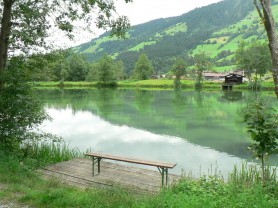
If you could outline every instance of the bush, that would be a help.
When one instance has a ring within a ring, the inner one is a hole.
[[[0,143],[4,144],[7,148],[12,149],[18,148],[20,143],[24,140],[30,137],[29,131],[34,128],[48,118],[48,117],[43,107],[43,103],[36,98],[31,88],[27,83],[27,77],[24,71],[24,63],[22,59],[18,58],[13,58],[9,64],[2,78],[4,84],[0,90]]]

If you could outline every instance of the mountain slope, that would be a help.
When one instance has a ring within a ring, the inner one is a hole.
[[[265,38],[264,30],[259,25],[259,21],[254,10],[253,0],[226,0],[204,7],[196,9],[180,16],[155,20],[142,24],[133,27],[129,30],[127,39],[109,38],[109,33],[105,33],[98,38],[74,48],[74,52],[85,54],[89,61],[95,61],[105,54],[109,54],[118,60],[122,60],[128,73],[132,71],[135,63],[141,53],[146,53],[153,63],[156,71],[167,72],[172,65],[175,57],[191,55],[203,50],[210,52],[211,57],[215,59],[215,63],[219,66],[232,65],[232,55],[235,50],[236,46],[241,39],[260,38]],[[188,58],[188,63],[192,65],[192,60]]]

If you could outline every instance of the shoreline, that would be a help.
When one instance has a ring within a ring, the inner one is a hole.
[[[161,89],[174,90],[173,80],[149,80],[131,81],[122,81],[118,82],[114,88],[126,88],[147,89]],[[65,89],[72,88],[96,88],[100,87],[97,82],[84,82],[86,81],[78,82],[72,82],[66,81],[68,82],[28,82],[35,88],[67,88]],[[198,90],[206,89],[217,89],[222,90],[223,82],[203,81],[203,87]],[[195,81],[191,80],[181,80],[182,85],[181,88],[182,90],[187,89],[195,89]],[[233,90],[227,90],[225,91],[240,90],[252,90],[248,84],[249,83],[244,83],[239,85],[233,85]],[[272,82],[263,82],[260,90],[266,91],[270,91],[274,90],[274,86]]]

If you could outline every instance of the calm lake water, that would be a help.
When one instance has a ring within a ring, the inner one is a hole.
[[[41,127],[44,131],[53,133],[63,137],[70,146],[84,151],[88,149],[101,152],[145,159],[173,162],[178,164],[170,173],[192,173],[196,178],[211,171],[221,171],[225,178],[229,172],[233,170],[234,164],[241,164],[242,160],[253,161],[252,155],[247,147],[251,144],[241,117],[241,109],[252,95],[248,92],[234,91],[197,91],[149,90],[126,90],[106,89],[60,90],[38,90],[39,94],[44,101],[48,113],[52,117],[52,121],[45,122]],[[278,106],[277,100],[273,92],[263,92],[276,108]],[[278,166],[278,156],[273,156],[270,160],[271,165]]]

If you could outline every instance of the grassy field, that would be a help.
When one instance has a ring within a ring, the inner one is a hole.
[[[179,23],[174,26],[164,31],[167,35],[174,35],[176,33],[181,32],[185,32],[187,31],[187,27],[186,23]]]
[[[151,41],[147,42],[143,42],[128,50],[131,51],[139,51],[139,50],[144,48],[146,46],[156,44],[156,41]]]
[[[230,66],[216,67],[212,68],[216,71],[219,72],[226,72],[231,71],[235,69],[236,69],[236,65],[232,65]]]
[[[226,183],[219,177],[210,176],[195,180],[185,178],[176,185],[170,188],[162,190],[159,194],[153,196],[147,195],[135,195],[124,189],[117,187],[107,190],[88,188],[90,189],[81,189],[65,185],[58,181],[53,179],[43,179],[36,170],[38,168],[48,164],[70,159],[82,155],[75,151],[71,153],[66,146],[59,146],[57,147],[44,145],[43,148],[35,145],[33,148],[29,148],[14,152],[7,152],[2,148],[0,148],[0,204],[6,204],[10,202],[16,203],[20,207],[27,205],[33,207],[49,207],[53,208],[74,207],[90,208],[109,207],[122,208],[126,207],[151,208],[170,207],[175,208],[186,207],[193,208],[197,207],[216,208],[229,207],[233,208],[238,207],[251,208],[255,207],[260,208],[274,208],[278,207],[278,184],[274,177],[263,187],[260,181],[259,171],[255,169],[250,169],[243,165],[243,171],[235,170],[228,183]],[[23,152],[27,153],[23,157]]]
[[[118,83],[118,87],[123,88],[146,88],[150,89],[154,88],[165,89],[174,89],[173,80],[161,79],[157,80],[129,80],[119,81]],[[62,84],[59,82],[33,82],[31,83],[34,87],[39,88],[64,87],[67,88],[84,88],[97,87],[97,82],[65,82]],[[203,85],[203,89],[222,89],[222,82],[220,81],[204,81]],[[181,80],[182,85],[182,89],[194,89],[195,87],[195,81],[193,80]],[[269,80],[263,82],[262,85],[262,89],[269,90],[273,90],[274,88],[273,80],[269,78]],[[245,83],[241,85],[236,85],[235,84],[234,89],[249,89],[249,83]],[[226,68],[221,69],[225,71]]]
[[[35,87],[96,87],[97,85],[97,83],[95,82],[71,82],[67,81],[62,83],[60,82],[33,82],[29,84],[31,84]]]
[[[102,43],[108,42],[111,41],[118,40],[118,38],[116,37],[112,37],[106,36],[108,37],[104,37],[95,41],[95,44],[83,51],[83,53],[92,53],[96,52],[96,51]],[[128,37],[128,34],[127,35]]]

